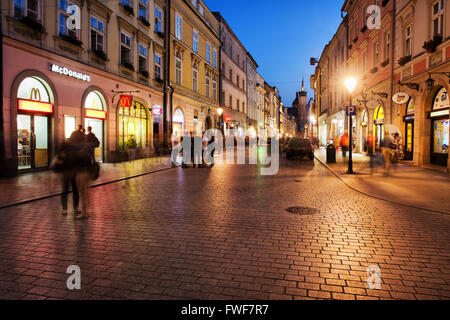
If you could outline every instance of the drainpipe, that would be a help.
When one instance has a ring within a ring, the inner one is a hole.
[[[165,151],[169,150],[169,136],[172,131],[172,105],[173,89],[170,83],[170,43],[170,37],[171,15],[171,0],[166,0],[164,26],[165,37],[164,40],[165,49],[164,62],[164,83],[163,94],[164,92],[163,100],[164,108],[163,121],[164,149]],[[170,105],[168,105],[168,87],[170,90]]]
[[[5,138],[4,131],[3,106],[3,42],[2,11],[1,4],[2,2],[0,0],[0,67],[1,71],[0,78],[0,130],[0,160],[1,168],[5,168],[4,161],[5,163],[5,149],[4,136]]]
[[[393,12],[391,38],[391,62],[390,91],[390,117],[391,125],[393,122],[393,102],[392,97],[394,90],[394,76],[395,54],[395,41],[396,21],[396,13],[397,1],[393,0]]]

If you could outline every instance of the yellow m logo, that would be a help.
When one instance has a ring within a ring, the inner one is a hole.
[[[30,96],[30,100],[41,101],[41,96],[40,92],[38,88],[32,88]],[[34,95],[34,100],[33,98]]]

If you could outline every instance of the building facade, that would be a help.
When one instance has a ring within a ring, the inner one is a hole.
[[[214,14],[220,24],[220,35],[222,43],[220,59],[221,61],[221,88],[222,92],[220,104],[224,110],[224,124],[226,129],[225,134],[232,132],[241,136],[247,131],[247,118],[246,63],[246,50],[225,20],[217,11]]]
[[[171,92],[170,107],[172,123],[172,138],[177,141],[183,133],[190,132],[198,136],[204,131],[215,128],[219,128],[221,121],[218,111],[219,107],[219,52],[221,44],[220,37],[220,25],[216,18],[201,0],[172,0],[170,10],[170,40],[168,44],[169,50],[168,58],[170,59],[169,86]]]
[[[246,65],[247,99],[247,124],[248,134],[251,136],[256,136],[258,133],[258,90],[257,92],[258,75],[257,71],[258,65],[249,52],[246,52]]]
[[[161,110],[163,99],[161,75],[163,66],[160,62],[164,54],[162,34],[164,3],[160,1],[122,1],[110,2],[89,0],[85,1],[75,0],[27,1],[2,1],[3,68],[3,110],[5,155],[10,173],[46,169],[62,143],[79,124],[85,127],[91,126],[102,144],[96,151],[96,160],[106,162],[122,161],[126,156],[127,150],[133,149],[141,156],[151,155],[159,143],[160,121],[154,110]]]
[[[345,1],[341,11],[346,14],[340,27],[330,43],[326,46],[318,63],[313,80],[318,121],[319,137],[322,144],[342,131],[348,129],[347,120],[343,111],[350,100],[342,85],[345,76],[352,75],[358,77],[358,84],[352,96],[352,103],[358,110],[353,122],[354,150],[358,152],[364,152],[364,143],[368,136],[373,136],[377,149],[385,134],[401,133],[404,158],[419,166],[435,165],[448,170],[450,166],[448,155],[449,132],[448,95],[450,72],[450,4],[449,0],[423,1],[413,1],[401,0],[379,1],[378,6],[380,20],[373,26],[372,14],[368,9],[372,1],[359,1]],[[342,48],[342,41],[347,33],[346,47]],[[334,53],[342,51],[342,60]]]

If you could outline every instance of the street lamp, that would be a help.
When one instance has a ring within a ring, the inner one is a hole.
[[[223,110],[224,112],[223,108],[219,107],[217,110],[217,112],[219,116],[219,129],[221,129],[222,134],[223,132],[222,127],[223,125],[222,120]]]
[[[352,118],[352,114],[349,114],[349,156],[348,169],[347,174],[354,174],[353,169],[352,153],[353,145],[353,137],[352,130],[353,132]],[[344,83],[349,93],[349,107],[352,107],[352,94],[356,87],[357,81],[358,80],[354,77],[348,77],[345,81]]]

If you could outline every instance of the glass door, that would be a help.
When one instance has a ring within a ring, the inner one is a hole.
[[[49,134],[48,117],[43,116],[25,115],[19,114],[17,117],[18,144],[18,169],[22,170],[48,167],[49,161],[49,147],[48,149]]]
[[[102,120],[86,118],[85,121],[85,128],[92,127],[92,131],[100,142],[100,146],[99,147],[95,149],[95,158],[96,162],[103,162],[103,122]]]
[[[413,160],[414,139],[414,122],[407,122],[406,125],[405,154],[405,160]]]

